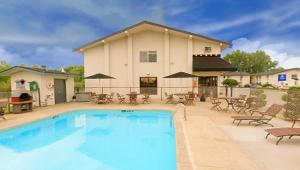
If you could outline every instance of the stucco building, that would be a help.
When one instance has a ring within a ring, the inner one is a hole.
[[[84,45],[74,50],[83,54],[84,60],[84,65],[85,69],[84,74],[85,77],[90,76],[97,73],[101,73],[115,77],[117,79],[101,81],[100,87],[134,87],[138,88],[147,87],[191,87],[196,84],[217,86],[221,75],[225,72],[236,70],[231,64],[222,59],[220,55],[223,50],[231,45],[230,43],[201,35],[146,21],[144,21]],[[199,76],[199,82],[194,82],[197,80],[185,79],[164,79],[163,77],[181,71],[194,74]],[[96,91],[91,87],[99,87],[99,81],[86,79],[85,86],[87,91]],[[154,90],[152,94],[158,94],[159,91]],[[115,92],[122,89],[114,89]]]
[[[0,75],[5,76],[10,76],[11,80],[11,85],[12,95],[18,91],[19,82],[22,81],[24,85],[25,90],[30,91],[30,82],[36,82],[40,91],[35,90],[30,92],[32,96],[34,101],[34,105],[38,106],[40,103],[46,105],[44,104],[51,105],[66,102],[71,102],[74,95],[74,75],[72,74],[55,70],[48,70],[44,67],[45,68],[32,68],[19,66],[15,66],[7,70],[0,72]]]
[[[270,84],[275,87],[282,88],[287,88],[293,86],[299,86],[300,84],[299,80],[300,76],[300,68],[290,68],[292,69],[287,69],[278,71],[274,71],[261,73],[252,74],[251,77],[251,83],[259,83],[263,85],[266,84]]]

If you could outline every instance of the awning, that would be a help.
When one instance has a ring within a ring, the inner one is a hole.
[[[193,70],[194,72],[201,71],[236,71],[236,68],[231,64],[220,57],[220,55],[193,55]]]

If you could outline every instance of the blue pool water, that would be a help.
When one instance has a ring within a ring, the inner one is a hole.
[[[176,159],[175,138],[172,113],[165,111],[143,111],[123,112],[120,110],[82,110],[76,111],[68,112],[57,117],[47,119],[4,131],[0,131],[0,170],[176,170]]]

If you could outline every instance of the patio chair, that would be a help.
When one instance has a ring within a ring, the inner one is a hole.
[[[167,101],[165,102],[168,103],[173,103],[174,99],[174,98],[173,94],[169,94],[166,92],[165,91],[165,96]]]
[[[232,116],[233,120],[233,124],[236,122],[234,121],[238,121],[237,126],[239,126],[242,121],[249,121],[249,124],[254,123],[256,123],[255,127],[256,126],[264,124],[269,125],[273,127],[273,125],[269,123],[273,118],[274,117],[281,111],[283,107],[282,105],[274,104],[267,109],[267,111],[263,112],[257,110],[253,111],[253,113],[257,113],[260,115],[258,116],[252,116],[254,115],[248,116],[245,115],[241,116]]]
[[[129,104],[134,104],[134,105],[138,104],[137,99],[137,93],[131,93],[129,97]]]
[[[96,103],[99,104],[108,103],[108,101],[105,95],[101,94],[99,95],[97,95],[97,99]]]
[[[97,99],[98,97],[96,93],[92,92],[91,95],[91,102],[96,103],[97,103]]]
[[[185,95],[186,105],[190,105],[194,104],[195,95],[193,93],[189,93],[191,94]]]
[[[235,107],[237,108],[236,111],[237,109],[237,113],[241,113],[242,111],[244,113],[248,111],[252,114],[254,113],[252,113],[253,111],[253,106],[254,98],[252,97],[247,98],[244,102],[240,102],[236,103]]]
[[[220,106],[222,102],[217,98],[215,98],[211,97],[210,99],[213,106],[212,105],[211,109],[215,109],[219,111],[223,110],[222,109],[221,106]]]
[[[150,99],[151,99],[149,94],[144,94],[144,97],[142,98],[143,102],[142,101],[143,105],[145,103],[150,103]]]
[[[0,118],[5,119],[7,118],[5,118],[4,109],[8,106],[8,102],[0,102]]]
[[[271,135],[278,138],[277,142],[276,143],[277,146],[281,140],[285,137],[289,137],[290,140],[293,136],[300,136],[300,128],[295,128],[294,126],[296,122],[296,121],[300,121],[299,119],[295,119],[297,120],[293,120],[293,123],[291,127],[289,128],[290,127],[282,128],[278,128],[266,129],[264,130],[268,133],[267,134],[265,138],[267,139],[269,135]]]
[[[108,103],[112,103],[113,102],[114,92],[111,92],[111,94],[106,96],[106,99]]]
[[[125,103],[125,96],[123,96],[118,93],[117,92],[117,97],[119,101],[120,105],[121,104]]]

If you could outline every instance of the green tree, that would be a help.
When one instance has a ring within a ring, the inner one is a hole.
[[[64,71],[78,75],[77,76],[76,75],[74,79],[75,83],[75,88],[80,88],[84,87],[84,80],[83,76],[84,72],[84,67],[82,66],[70,66],[63,69],[66,70]]]
[[[272,61],[271,57],[268,55],[263,51],[258,51],[250,53],[241,51],[240,50],[236,50],[231,53],[226,55],[224,58],[224,59],[232,64],[236,67],[238,71],[244,72],[253,73],[265,72],[270,71],[274,69],[277,69],[278,62],[276,61]]]
[[[228,94],[228,87],[230,87],[231,95],[232,97],[233,93],[233,87],[237,86],[239,83],[237,80],[233,79],[225,79],[222,83],[224,86],[225,84],[226,92],[226,97]]]
[[[32,66],[33,69],[38,69],[39,67],[39,65],[37,64],[35,64],[33,65]]]
[[[10,78],[7,76],[0,76],[0,91],[9,91],[10,89]],[[0,72],[10,68],[11,66],[11,64],[10,64],[6,61],[0,61]]]

